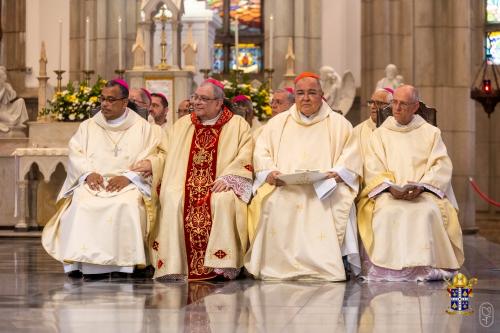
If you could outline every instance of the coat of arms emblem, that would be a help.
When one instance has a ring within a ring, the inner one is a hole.
[[[472,313],[470,305],[470,297],[473,297],[472,290],[472,286],[477,283],[477,279],[475,278],[468,279],[463,273],[457,273],[452,280],[452,284],[448,279],[447,284],[447,290],[450,296],[450,307],[446,311],[447,313],[452,314],[463,314],[468,315]]]

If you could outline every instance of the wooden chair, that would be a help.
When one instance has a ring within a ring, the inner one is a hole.
[[[420,101],[419,104],[419,108],[416,113],[421,116],[425,120],[432,125],[437,127],[437,110],[434,108],[428,106],[424,103]],[[387,117],[392,116],[392,106],[388,106],[384,108],[377,111],[377,128],[387,119]]]

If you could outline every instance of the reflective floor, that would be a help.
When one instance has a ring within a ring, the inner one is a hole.
[[[478,236],[465,236],[467,264],[462,272],[479,278],[471,303],[474,313],[468,316],[450,315],[445,312],[450,302],[444,283],[367,283],[351,281],[345,283],[263,282],[246,279],[229,282],[207,283],[159,283],[148,280],[117,279],[87,282],[69,279],[63,274],[61,265],[46,255],[37,239],[17,239],[1,238],[0,246],[0,332],[288,332],[500,332],[500,245],[491,243]]]

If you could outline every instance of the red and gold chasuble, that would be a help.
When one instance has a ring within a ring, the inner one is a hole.
[[[188,279],[193,280],[209,279],[216,276],[212,268],[204,267],[204,259],[212,225],[211,209],[210,205],[211,187],[216,178],[217,152],[219,138],[223,125],[227,123],[234,114],[224,107],[222,114],[215,124],[210,126],[203,125],[193,112],[190,116],[195,129],[190,150],[189,158],[186,175],[184,203],[184,233],[188,264]]]

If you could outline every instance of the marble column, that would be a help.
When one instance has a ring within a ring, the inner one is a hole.
[[[404,82],[416,86],[420,90],[422,101],[438,109],[438,124],[454,166],[452,182],[460,209],[459,218],[464,231],[475,231],[475,199],[467,177],[475,176],[475,163],[476,149],[475,145],[476,129],[475,116],[476,108],[469,96],[473,72],[471,64],[472,28],[470,17],[471,13],[471,1],[461,0],[454,1],[450,0],[435,1],[429,0],[362,0],[362,100],[366,101],[371,94],[377,81],[384,76],[383,70],[388,63],[395,63],[404,77]],[[439,15],[440,19],[436,21],[435,16]]]

